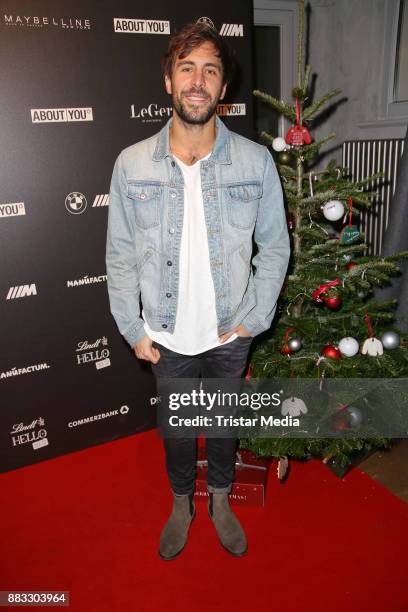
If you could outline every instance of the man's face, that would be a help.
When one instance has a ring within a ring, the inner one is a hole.
[[[211,42],[206,42],[192,50],[190,54],[182,59],[177,58],[171,77],[165,77],[166,90],[172,97],[174,110],[183,121],[189,124],[198,125],[207,123],[214,114],[219,100],[224,98],[226,86],[222,84],[222,64],[216,53],[216,49]]]

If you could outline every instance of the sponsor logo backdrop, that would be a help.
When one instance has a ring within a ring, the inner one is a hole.
[[[149,365],[138,362],[118,331],[109,311],[106,283],[105,248],[109,185],[114,162],[121,149],[157,132],[172,115],[171,100],[162,87],[161,60],[171,34],[186,23],[200,19],[213,24],[235,50],[240,68],[236,81],[217,111],[229,128],[252,138],[251,5],[246,0],[200,1],[193,4],[155,0],[149,3],[111,0],[92,5],[75,0],[55,3],[45,0],[7,2],[0,0],[0,68],[3,86],[0,107],[0,267],[0,399],[0,471],[6,471],[154,427],[156,393]]]

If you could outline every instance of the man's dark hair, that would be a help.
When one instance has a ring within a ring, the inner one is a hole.
[[[217,55],[221,61],[223,69],[223,84],[231,82],[234,70],[234,59],[231,50],[224,40],[214,28],[205,23],[198,22],[187,25],[171,36],[168,48],[163,60],[163,71],[164,75],[170,78],[175,64],[178,58],[182,59],[189,55],[194,48],[206,42],[211,42],[217,50]]]

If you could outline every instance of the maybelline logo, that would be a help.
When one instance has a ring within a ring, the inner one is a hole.
[[[119,410],[115,409],[107,412],[98,414],[68,422],[68,427],[71,428],[77,427],[86,424],[96,421],[121,415],[126,415],[129,411],[129,407],[126,405],[122,405]]]
[[[246,115],[246,103],[232,103],[230,104],[219,104],[217,107],[217,114],[221,116],[242,116]]]
[[[173,110],[171,106],[159,107],[156,103],[152,103],[147,106],[137,109],[133,103],[131,106],[131,119],[141,119],[142,122],[150,123],[159,122],[164,118],[169,118],[172,114],[172,110]]]
[[[86,275],[85,276],[79,279],[71,280],[66,281],[66,285],[68,288],[81,286],[98,283],[105,282],[106,282],[107,278],[107,275],[92,276]]]
[[[49,369],[50,367],[46,362],[44,363],[36,364],[27,366],[20,368],[13,367],[9,370],[4,371],[0,373],[0,379],[10,378],[16,376],[23,375]]]
[[[114,31],[120,33],[158,34],[170,34],[170,22],[163,20],[146,20],[138,19],[118,18],[114,18]]]
[[[34,28],[39,29],[49,27],[58,27],[70,30],[89,30],[91,27],[91,23],[89,19],[69,17],[57,18],[59,17],[38,16],[16,15],[4,14],[4,22],[6,26],[12,26]]]
[[[22,422],[13,425],[10,433],[13,446],[18,446],[31,443],[34,450],[41,448],[48,445],[47,432],[45,428],[45,421],[41,416],[37,419],[35,419],[30,423],[26,425]]]
[[[244,37],[244,28],[243,24],[228,24],[224,23],[221,27],[219,33],[222,36],[233,36]],[[202,17],[197,20],[197,23],[204,23],[213,29],[216,30],[214,22],[208,17]]]
[[[12,286],[9,290],[6,298],[7,300],[37,295],[37,289],[35,283],[29,285],[28,284],[17,286]]]
[[[0,218],[18,216],[24,215],[26,214],[24,202],[19,202],[17,203],[8,203],[0,204]]]
[[[110,352],[108,347],[107,349],[108,341],[106,337],[98,338],[94,343],[89,343],[87,340],[78,342],[76,350],[76,355],[77,365],[82,365],[88,363],[94,363],[97,370],[111,365],[110,358],[109,360]]]
[[[88,107],[82,108],[59,108],[37,109],[31,109],[31,118],[33,123],[65,122],[93,121],[93,109]]]

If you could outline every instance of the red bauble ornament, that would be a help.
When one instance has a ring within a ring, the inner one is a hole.
[[[326,306],[330,309],[334,310],[340,307],[342,303],[341,297],[338,295],[334,296],[323,296],[323,299]]]
[[[341,414],[339,414],[334,417],[333,422],[333,431],[339,431],[347,429],[349,429],[349,423],[346,417]]]
[[[328,344],[322,349],[321,354],[322,356],[333,359],[339,359],[341,358],[341,354],[340,350],[332,345]]]
[[[359,264],[355,263],[357,262],[350,261],[352,262],[350,262],[346,264],[346,269],[349,270],[350,270]]]
[[[280,350],[281,354],[284,355],[289,356],[293,353],[291,349],[290,348],[287,343],[285,343]]]

